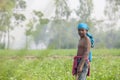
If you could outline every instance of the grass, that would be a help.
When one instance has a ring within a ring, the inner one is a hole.
[[[74,49],[68,50],[70,49],[64,49],[62,50],[0,50],[0,80],[75,80],[71,73],[72,68],[73,56],[76,55],[76,51],[78,51]],[[120,80],[120,50],[118,49],[93,49],[93,59],[91,63],[91,76],[86,80]]]

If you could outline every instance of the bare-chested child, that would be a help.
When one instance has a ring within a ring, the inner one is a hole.
[[[74,58],[74,62],[73,67],[74,65],[73,70],[73,75],[77,76],[76,77],[76,80],[86,80],[87,74],[88,74],[89,62],[88,57],[90,50],[91,46],[91,42],[89,37],[86,35],[88,31],[88,27],[87,24],[83,23],[80,23],[78,26],[78,33],[80,37],[80,40],[79,41],[77,54]]]

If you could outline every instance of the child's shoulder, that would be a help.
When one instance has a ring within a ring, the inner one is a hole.
[[[86,41],[90,42],[90,38],[86,36],[84,39]]]
[[[85,37],[84,39],[84,43],[87,44],[91,44],[89,37]]]

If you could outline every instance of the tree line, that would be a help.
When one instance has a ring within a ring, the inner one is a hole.
[[[96,20],[95,18],[91,18],[91,14],[93,14],[93,12],[92,12],[94,7],[93,2],[93,0],[79,0],[79,4],[80,4],[77,9],[73,10],[71,10],[69,5],[68,4],[69,0],[54,0],[55,10],[55,16],[49,19],[44,17],[44,13],[41,11],[32,10],[32,18],[28,20],[23,12],[24,12],[27,6],[26,5],[26,1],[24,0],[0,0],[0,48],[3,49],[9,49],[10,47],[10,40],[16,38],[9,34],[14,28],[19,27],[23,27],[25,30],[26,40],[25,47],[26,49],[29,48],[31,40],[32,42],[33,40],[36,46],[36,47],[41,43],[45,43],[43,44],[47,46],[47,48],[62,49],[76,48],[79,38],[77,32],[77,24],[81,22],[85,22],[89,25],[90,29],[90,31],[93,35],[95,39],[95,48],[120,48],[120,42],[118,41],[120,38],[119,32],[120,30],[115,30],[115,28],[119,19],[119,11],[120,1],[116,0],[106,0],[106,5],[104,13],[106,17],[106,19],[100,20]],[[73,11],[75,13],[78,18],[79,19],[71,18],[70,17]],[[104,27],[106,27],[111,30],[104,31]],[[100,31],[98,31],[98,29],[94,26],[98,26]],[[111,22],[109,23],[105,22],[107,21]]]

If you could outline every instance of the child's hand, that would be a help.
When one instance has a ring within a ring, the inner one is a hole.
[[[78,74],[82,72],[82,67],[78,67],[77,72]]]

